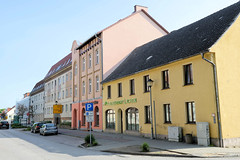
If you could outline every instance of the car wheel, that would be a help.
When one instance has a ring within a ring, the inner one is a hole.
[[[31,128],[31,133],[33,133],[32,129]]]
[[[43,134],[44,137],[46,135],[44,131]]]
[[[33,131],[35,135],[36,131],[36,130]]]
[[[58,132],[56,132],[55,135],[58,135]]]

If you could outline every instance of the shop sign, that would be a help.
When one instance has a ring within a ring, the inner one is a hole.
[[[126,104],[133,103],[137,103],[137,98],[133,98],[135,99],[126,99],[117,101],[109,102],[105,101],[104,104],[105,106],[110,105],[115,105]]]

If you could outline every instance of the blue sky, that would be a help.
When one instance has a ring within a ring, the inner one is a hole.
[[[77,0],[43,0],[39,1],[25,0],[0,0],[0,91],[0,108],[5,108],[14,106],[17,100],[20,100],[25,92],[30,92],[36,83],[44,78],[50,67],[70,52],[71,46],[74,39],[83,42],[95,33],[99,31],[132,13],[135,4],[149,7],[149,14],[170,32],[170,31],[178,29],[232,4],[239,0],[148,0],[93,0],[89,1]]]

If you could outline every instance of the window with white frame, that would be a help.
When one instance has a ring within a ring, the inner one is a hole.
[[[87,67],[91,68],[92,64],[92,57],[90,53],[89,56],[89,65],[88,63],[89,66]]]
[[[99,76],[96,76],[96,91],[99,91]]]
[[[82,90],[82,94],[85,95],[85,81],[82,82],[83,89]]]
[[[85,65],[86,61],[85,63],[85,57],[83,57],[82,60],[82,71],[85,71]]]
[[[96,64],[99,64],[99,52],[97,48],[96,53]]]

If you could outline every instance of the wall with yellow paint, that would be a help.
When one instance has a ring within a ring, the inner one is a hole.
[[[239,16],[233,24],[225,33],[217,43],[211,48],[211,52],[215,52],[216,56],[217,73],[219,89],[220,107],[222,127],[223,139],[240,138],[240,127],[239,123],[240,119],[240,103],[239,99],[240,95],[240,85],[239,81],[240,77],[240,23],[240,18]]]
[[[106,128],[106,110],[111,109],[115,110],[116,127],[115,131],[119,133],[121,132],[120,117],[119,111],[122,109],[123,133],[130,133],[126,131],[126,110],[130,107],[136,107],[139,111],[139,122],[140,128],[139,132],[129,132],[147,136],[151,136],[151,124],[145,124],[145,113],[144,106],[150,105],[149,93],[144,93],[143,80],[143,76],[148,75],[154,82],[152,89],[153,102],[155,100],[156,120],[156,126],[158,137],[166,138],[168,134],[168,126],[178,126],[183,127],[183,135],[190,133],[197,137],[196,124],[187,124],[186,102],[194,101],[196,110],[196,122],[209,122],[210,126],[210,135],[213,139],[218,137],[217,123],[214,123],[212,115],[213,114],[217,115],[216,110],[215,95],[213,73],[212,65],[203,60],[200,55],[192,57],[148,70],[116,80],[108,82],[103,84],[103,129],[106,131],[113,131]],[[189,64],[192,63],[193,71],[193,85],[184,86],[183,65]],[[164,113],[163,104],[171,104],[171,124],[164,124]],[[162,89],[162,71],[169,70],[169,79],[170,89]],[[104,105],[104,103],[118,101],[126,99],[134,99],[137,98],[137,103],[120,104]],[[130,80],[135,79],[135,95],[130,95]],[[118,83],[122,83],[122,93],[123,97],[118,97]],[[107,99],[107,86],[111,85],[111,99]]]

